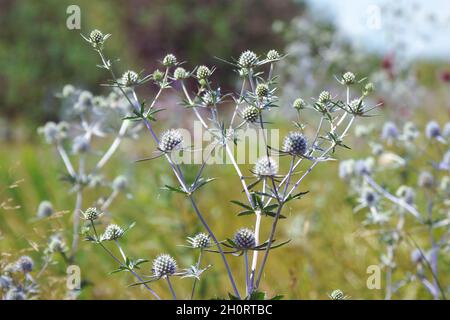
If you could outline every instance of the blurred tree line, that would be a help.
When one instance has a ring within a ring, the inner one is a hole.
[[[120,58],[123,69],[132,68],[152,72],[157,66],[157,60],[162,58],[166,52],[173,52],[181,61],[189,60],[188,68],[200,64],[220,64],[213,56],[228,58],[232,56],[237,58],[240,52],[248,48],[263,53],[272,48],[282,50],[284,43],[282,37],[272,32],[272,23],[276,20],[288,21],[303,11],[304,6],[301,1],[289,0],[244,0],[240,1],[176,0],[130,0],[126,1],[112,0],[89,1],[85,0],[44,0],[40,1],[24,0],[0,0],[0,117],[13,118],[25,116],[39,122],[57,117],[56,110],[58,102],[53,95],[68,82],[96,92],[100,90],[99,84],[105,79],[105,74],[93,68],[98,62],[98,58],[83,42],[79,33],[88,34],[91,29],[96,28],[114,35],[107,48],[110,57]],[[81,30],[68,30],[66,26],[67,6],[77,4],[81,9]],[[227,82],[219,68],[216,77],[222,77],[221,82]]]

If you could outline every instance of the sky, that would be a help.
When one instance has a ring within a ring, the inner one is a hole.
[[[335,22],[337,28],[357,46],[370,51],[384,54],[397,51],[399,47],[405,49],[401,52],[409,59],[419,58],[424,59],[436,59],[450,61],[450,0],[399,0],[395,1],[389,0],[306,0],[310,5],[313,12]]]

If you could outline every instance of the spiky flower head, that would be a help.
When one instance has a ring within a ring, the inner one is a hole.
[[[183,137],[181,133],[178,129],[171,129],[165,132],[164,132],[160,140],[159,147],[160,150],[164,152],[170,152],[180,147],[183,141]]]
[[[152,77],[152,78],[155,82],[159,82],[163,81],[164,77],[164,73],[158,69],[157,69],[153,72]]]
[[[260,98],[266,97],[268,95],[270,90],[269,89],[268,85],[266,84],[260,83],[262,84],[258,84],[255,90],[256,95]]]
[[[50,237],[47,248],[46,250],[50,253],[61,252],[66,252],[68,249],[64,240],[60,234],[55,234]]]
[[[207,66],[203,65],[202,65],[197,68],[197,70],[196,75],[198,79],[202,80],[206,79],[211,76],[211,71]]]
[[[167,254],[161,254],[153,261],[152,270],[155,276],[159,278],[174,275],[177,269],[177,264],[175,259],[169,255]]]
[[[248,50],[241,53],[241,54],[239,58],[239,64],[241,67],[249,69],[257,65],[258,61],[258,57],[257,56],[253,51]]]
[[[418,180],[418,184],[420,187],[427,188],[432,188],[434,185],[435,181],[434,177],[430,172],[426,171],[422,171],[419,175]]]
[[[38,128],[38,134],[40,134],[44,136],[46,143],[51,144],[53,144],[59,142],[67,137],[68,126],[66,122],[55,123],[50,121],[45,124],[45,126]]]
[[[175,69],[174,74],[174,78],[178,80],[182,80],[187,78],[188,76],[188,72],[184,69],[185,68],[179,67]]]
[[[277,50],[271,49],[273,50],[270,50],[267,54],[267,59],[270,60],[276,60],[280,59],[281,56],[280,55]]]
[[[307,150],[307,140],[305,136],[300,132],[297,131],[293,131],[288,134],[285,138],[283,144],[282,151],[296,156],[302,156],[306,154]]]
[[[364,95],[368,95],[374,91],[375,89],[375,87],[373,83],[370,82],[366,84],[363,91]]]
[[[370,175],[372,174],[374,168],[375,162],[375,160],[371,157],[370,157],[366,159],[359,159],[355,161],[354,170],[355,174],[359,176]]]
[[[32,259],[28,256],[22,256],[15,262],[17,270],[22,272],[25,273],[30,273],[33,269],[34,263]]]
[[[37,213],[37,217],[40,218],[44,218],[53,215],[54,211],[54,209],[52,204],[50,201],[44,200],[45,201],[41,201],[38,207]]]
[[[333,290],[330,294],[331,295],[329,295],[332,300],[344,300],[345,298],[345,296],[342,290],[336,289],[337,290]]]
[[[295,100],[294,101],[292,106],[299,111],[305,108],[306,107],[306,103],[302,98],[298,98]]]
[[[390,141],[397,139],[399,135],[399,131],[395,123],[389,121],[385,123],[382,130],[381,137],[383,140]]]
[[[427,138],[431,139],[436,138],[441,136],[441,130],[439,124],[435,121],[431,121],[427,123],[425,131]]]
[[[128,185],[128,180],[126,176],[120,175],[115,178],[112,184],[112,186],[113,190],[118,191],[122,191],[126,189]]]
[[[91,207],[87,209],[83,212],[83,215],[85,220],[90,220],[92,221],[98,219],[102,214],[102,212],[98,210],[98,209],[94,207]]]
[[[241,249],[250,249],[254,247],[256,243],[255,236],[252,230],[251,230],[247,228],[241,228],[235,233],[234,237],[234,241],[237,247]]]
[[[206,91],[201,97],[201,99],[204,105],[207,106],[213,106],[217,101],[217,97],[216,97],[214,92],[210,91]]]
[[[90,32],[89,38],[93,43],[98,45],[99,44],[103,43],[104,39],[104,35],[103,34],[100,30],[96,29]]]
[[[75,154],[85,153],[85,152],[89,151],[90,147],[90,142],[88,138],[83,135],[82,135],[75,137],[72,144],[72,152]]]
[[[262,177],[267,176],[273,176],[277,174],[278,170],[278,165],[276,161],[272,158],[271,157],[263,156],[257,160],[255,165],[254,167],[254,171],[255,175]]]
[[[171,54],[167,54],[164,58],[163,61],[163,65],[167,67],[175,66],[177,63],[177,59],[175,55]]]
[[[378,203],[378,199],[379,199],[378,195],[373,189],[369,188],[365,188],[361,191],[360,200],[361,204],[362,204],[368,207],[373,207]]]
[[[124,72],[121,79],[121,84],[125,86],[130,87],[136,84],[138,84],[137,83],[139,79],[139,75],[135,71],[129,70],[125,72]]]
[[[257,121],[259,117],[260,111],[258,108],[252,105],[248,106],[243,110],[242,115],[245,121],[251,123],[253,123]]]
[[[346,85],[350,85],[355,83],[356,79],[356,77],[354,73],[350,72],[347,72],[342,75],[342,83],[344,83]]]
[[[415,194],[414,190],[410,187],[403,185],[399,187],[396,192],[397,197],[401,198],[404,202],[410,205],[412,205],[414,202]]]
[[[193,248],[207,248],[211,246],[210,236],[208,234],[204,233],[197,233],[193,238],[189,238],[189,241]]]
[[[109,241],[116,240],[122,237],[124,233],[124,230],[119,226],[115,224],[112,224],[108,225],[105,231],[101,236],[101,241]]]
[[[409,121],[404,124],[403,129],[402,137],[406,140],[408,141],[412,141],[418,137],[420,133],[417,127],[414,123]]]
[[[318,100],[318,102],[324,104],[328,103],[331,99],[331,95],[330,92],[326,91],[322,91],[319,95]]]

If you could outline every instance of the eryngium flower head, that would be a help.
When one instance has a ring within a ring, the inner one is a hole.
[[[41,201],[38,207],[37,213],[37,217],[40,218],[44,218],[53,215],[54,211],[52,203],[50,201],[44,200],[45,201]]]
[[[366,84],[363,90],[363,94],[365,95],[369,95],[371,93],[375,90],[374,84],[370,82]]]
[[[163,61],[163,65],[167,67],[169,67],[173,66],[177,64],[177,59],[175,55],[171,54],[167,54],[164,58]]]
[[[253,123],[257,121],[259,117],[259,114],[260,112],[258,108],[254,106],[248,106],[243,110],[242,115],[245,121],[250,122],[248,123]]]
[[[104,37],[103,33],[99,30],[96,29],[91,31],[89,38],[94,44],[100,44],[104,41]]]
[[[47,249],[46,249],[49,253],[62,252],[62,253],[67,251],[67,249],[68,249],[64,240],[60,234],[55,234],[51,236],[49,240]]]
[[[355,162],[354,169],[355,174],[359,176],[368,175],[370,175],[373,171],[373,170],[375,163],[374,159],[371,157],[370,157],[366,159],[360,159]]]
[[[59,142],[67,137],[68,125],[66,122],[61,122],[57,124],[53,122],[48,122],[42,127],[38,128],[38,133],[44,136],[45,139],[48,144],[53,144]]]
[[[126,189],[128,185],[128,180],[125,176],[121,175],[115,178],[112,184],[112,186],[113,190],[118,191],[122,191]]]
[[[237,247],[241,249],[250,249],[254,247],[256,243],[255,237],[253,231],[247,228],[242,228],[235,233],[234,237],[234,241]]]
[[[270,50],[267,54],[267,59],[270,60],[276,60],[280,59],[281,56],[280,55],[277,50],[271,49],[273,50]]]
[[[379,197],[378,196],[376,192],[370,188],[364,188],[361,193],[360,200],[361,204],[362,204],[368,207],[374,207],[378,202]]]
[[[421,187],[428,188],[432,188],[434,185],[435,181],[433,176],[430,172],[426,171],[422,171],[419,175],[418,181],[418,185]]]
[[[258,58],[256,54],[252,51],[248,50],[241,53],[241,54],[238,62],[241,67],[246,68],[251,68],[258,64]]]
[[[188,73],[184,68],[180,67],[179,67],[175,69],[174,74],[174,78],[178,80],[186,79],[188,77]]]
[[[355,75],[351,72],[347,72],[343,74],[342,79],[342,83],[349,85],[354,84],[356,79]]]
[[[193,238],[189,238],[189,241],[193,248],[207,248],[211,246],[210,236],[208,234],[204,233],[197,233]]]
[[[352,177],[354,173],[355,162],[353,159],[349,159],[347,160],[341,161],[339,165],[339,177],[344,180],[348,180]]]
[[[34,264],[32,259],[28,256],[21,256],[16,262],[16,266],[17,270],[22,272],[25,273],[30,273],[33,269]]]
[[[175,149],[180,147],[183,141],[183,137],[180,131],[176,129],[171,129],[163,133],[163,134],[160,140],[159,147],[159,149],[163,152],[170,152],[174,150]]]
[[[414,140],[415,139],[419,136],[419,130],[418,130],[416,125],[412,122],[406,122],[403,127],[403,133],[402,135],[405,140],[410,141]]]
[[[164,73],[158,69],[157,69],[153,72],[152,77],[152,79],[156,82],[161,82],[164,78]]]
[[[441,130],[439,124],[435,121],[430,121],[429,123],[428,121],[425,131],[425,135],[426,133],[427,138],[431,139],[436,138],[441,136]]]
[[[267,84],[258,84],[255,90],[256,95],[260,98],[265,97],[269,94],[269,86],[268,88]]]
[[[397,197],[401,198],[404,202],[410,205],[412,205],[414,202],[415,194],[414,190],[410,187],[406,186],[402,185],[404,186],[400,186],[396,192]]]
[[[75,137],[72,144],[72,152],[75,154],[83,153],[87,152],[90,148],[90,143],[88,139],[84,135],[80,135],[80,136]]]
[[[306,154],[307,150],[307,140],[305,136],[301,133],[299,132],[290,132],[285,138],[283,144],[282,151],[288,153],[292,155],[301,156]]]
[[[327,103],[331,100],[331,96],[330,92],[326,91],[322,91],[319,95],[318,100],[318,102],[323,104]]]
[[[137,84],[137,83],[139,79],[139,75],[135,72],[131,70],[128,70],[122,75],[121,82],[122,85],[129,87],[134,85]]]
[[[176,262],[174,258],[167,254],[161,254],[155,259],[154,259],[153,263],[152,270],[155,276],[159,278],[173,275],[176,272],[177,266]]]
[[[111,224],[109,225],[108,225],[105,231],[101,236],[101,241],[110,241],[119,239],[124,234],[124,230],[122,228],[115,224]]]
[[[204,79],[208,78],[211,74],[211,72],[209,68],[206,66],[202,65],[197,68],[197,70],[196,75],[198,79]]]
[[[273,176],[277,174],[278,170],[278,165],[276,161],[272,158],[271,157],[263,156],[257,160],[255,165],[254,168],[254,173],[258,176],[263,176],[261,177],[268,176]]]
[[[293,107],[299,111],[305,108],[306,106],[306,105],[305,101],[301,98],[297,98],[293,103]]]
[[[385,123],[382,130],[381,137],[384,140],[389,141],[389,142],[398,138],[399,134],[399,132],[397,127],[394,122],[389,121]]]
[[[330,295],[329,295],[332,300],[344,300],[345,298],[345,296],[342,290],[336,289],[337,290],[333,290]]]
[[[93,207],[86,209],[83,213],[84,219],[93,221],[94,220],[98,219],[102,214],[102,212],[97,209],[98,208]]]

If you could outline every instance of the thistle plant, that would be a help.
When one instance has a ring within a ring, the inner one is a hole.
[[[366,106],[365,99],[368,93],[364,88],[363,81],[346,73],[342,78],[347,80],[339,84],[343,86],[344,100],[326,90],[308,104],[298,98],[293,105],[300,119],[304,119],[303,114],[309,112],[319,115],[320,119],[311,132],[304,122],[296,121],[292,132],[285,136],[281,150],[268,144],[267,130],[269,113],[278,109],[276,65],[284,56],[271,49],[267,54],[259,55],[250,50],[243,52],[237,59],[229,61],[222,59],[218,61],[233,67],[241,84],[239,92],[222,93],[219,84],[214,81],[215,67],[202,65],[186,72],[186,66],[181,67],[178,58],[169,53],[161,61],[163,71],[158,70],[148,75],[125,72],[121,77],[116,74],[116,65],[105,55],[105,41],[95,41],[90,37],[85,37],[101,60],[99,67],[107,71],[110,79],[107,85],[120,92],[129,104],[129,114],[122,118],[125,123],[132,121],[144,125],[155,145],[157,156],[146,160],[164,158],[177,181],[177,186],[166,186],[167,190],[183,195],[188,201],[205,232],[188,238],[188,248],[199,251],[197,263],[185,269],[180,269],[172,256],[165,254],[157,256],[147,276],[140,266],[148,259],[132,259],[126,255],[120,243],[128,230],[115,225],[109,225],[101,235],[97,231],[96,226],[104,218],[88,208],[84,213],[86,220],[85,239],[98,245],[118,263],[119,270],[132,273],[138,281],[132,285],[138,286],[143,285],[156,299],[161,298],[150,286],[153,281],[165,280],[172,297],[176,299],[176,289],[172,284],[170,277],[194,278],[191,298],[194,297],[196,284],[201,275],[209,266],[202,267],[202,260],[209,254],[220,254],[232,291],[230,298],[245,299],[265,298],[259,289],[271,250],[287,244],[289,240],[276,242],[275,237],[279,220],[285,218],[281,211],[288,202],[302,198],[308,191],[297,191],[302,187],[308,174],[319,164],[334,160],[331,155],[339,148],[348,148],[343,142],[357,117],[367,116],[372,108]],[[255,219],[254,226],[240,229],[232,236],[223,240],[211,229],[202,212],[197,194],[201,192],[200,188],[216,180],[206,176],[207,159],[217,150],[228,156],[243,190],[244,199],[229,200],[243,210],[237,216],[252,215]],[[175,157],[179,151],[190,152],[179,129],[173,128],[158,134],[153,126],[158,120],[157,114],[162,111],[155,106],[163,90],[175,87],[175,81],[183,98],[180,104],[195,117],[213,138],[212,146],[203,160],[193,182],[187,181],[185,173]],[[238,133],[251,127],[263,133],[264,153],[257,161],[249,177],[243,174],[247,169],[239,167],[234,152],[234,146],[240,143]],[[243,257],[245,272],[245,292],[241,292],[228,262],[228,255]],[[140,100],[135,89],[150,81],[159,88],[152,100]],[[270,225],[270,234],[262,235],[260,231],[263,220]],[[121,257],[117,257],[108,247],[108,243],[115,243]],[[288,158],[289,167],[283,168],[277,159]],[[193,92],[188,91],[188,82],[196,84],[197,90]],[[231,103],[233,107],[231,114],[223,109]]]
[[[437,120],[428,122],[421,131],[414,122],[406,122],[401,129],[393,122],[385,122],[381,129],[367,134],[364,138],[372,148],[372,155],[365,159],[351,159],[341,162],[340,175],[351,187],[352,194],[360,200],[354,211],[366,211],[364,226],[370,234],[376,234],[384,251],[379,262],[385,268],[386,282],[385,298],[390,299],[402,287],[413,281],[421,283],[434,299],[446,298],[446,290],[444,286],[442,273],[439,272],[439,263],[444,256],[448,256],[450,228],[449,211],[449,153],[450,136],[443,133]],[[399,269],[397,259],[406,250],[411,257],[411,270],[407,271]]]

